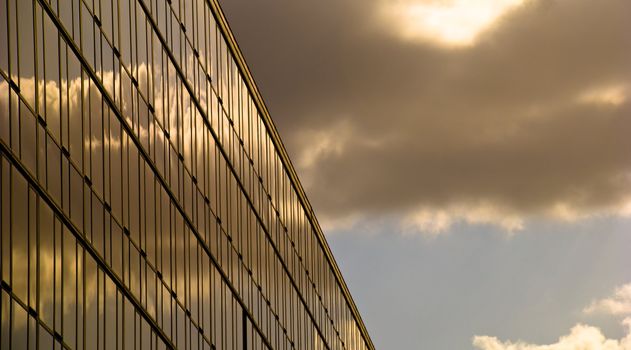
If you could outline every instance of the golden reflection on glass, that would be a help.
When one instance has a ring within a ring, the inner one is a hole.
[[[149,2],[145,0],[49,2],[41,1],[0,0],[0,139],[3,149],[0,160],[2,307],[1,348],[34,344],[37,338],[41,349],[54,347],[116,349],[157,344],[194,348],[329,348],[370,349],[331,264],[322,249],[313,224],[296,193],[276,144],[276,136],[271,136],[231,48],[214,1],[190,0]]]

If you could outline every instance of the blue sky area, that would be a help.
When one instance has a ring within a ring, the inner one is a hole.
[[[617,339],[626,335],[620,318],[599,314],[587,314],[582,311],[595,299],[608,297],[616,287],[631,282],[631,234],[631,219],[592,219],[573,225],[553,223],[536,223],[511,236],[494,228],[462,224],[438,237],[399,235],[395,228],[385,225],[372,235],[351,231],[329,233],[328,240],[376,346],[381,349],[470,349],[473,335],[494,335],[501,339],[523,340],[529,343],[552,344],[578,322],[600,327],[607,337]]]

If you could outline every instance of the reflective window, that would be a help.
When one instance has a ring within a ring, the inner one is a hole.
[[[76,0],[70,1],[0,0],[0,231],[1,322],[0,341],[1,348],[136,349],[372,349],[372,345],[350,296],[343,287],[343,282],[275,130],[215,0]]]

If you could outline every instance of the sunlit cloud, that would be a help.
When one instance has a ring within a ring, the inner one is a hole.
[[[590,89],[580,94],[577,99],[579,102],[586,103],[609,105],[618,106],[623,104],[627,100],[628,90],[625,84],[618,84]]]
[[[613,339],[609,339],[605,336],[600,328],[582,324],[577,324],[571,329],[569,334],[560,337],[557,343],[545,345],[538,345],[520,341],[515,342],[509,341],[503,341],[493,336],[473,336],[473,345],[479,349],[484,350],[574,350],[578,349],[585,350],[631,350],[631,317],[627,317],[631,314],[631,283],[629,283],[617,288],[611,297],[593,301],[590,305],[583,309],[584,313],[589,314],[598,312],[612,315],[627,316],[621,321],[626,331],[625,336],[621,340]]]
[[[631,217],[631,198],[625,199],[620,204],[612,205],[600,208],[591,208],[587,209],[578,207],[569,202],[559,202],[551,206],[545,213],[549,218],[563,222],[570,223],[594,218],[613,217]]]
[[[488,29],[503,15],[518,5],[522,4],[525,0],[478,0],[474,1],[462,0],[399,0],[401,1],[386,2],[383,6],[383,13],[392,26],[402,38],[412,40],[428,41],[448,46],[459,47],[473,45],[482,32]]]
[[[332,155],[340,155],[344,150],[344,148],[352,135],[353,130],[347,121],[342,120],[328,128],[313,130],[302,130],[299,138],[310,147],[304,147],[301,153],[298,157],[298,166],[302,168],[309,168],[316,164],[320,158]]]
[[[490,204],[479,204],[477,205],[463,205],[450,207],[446,209],[440,209],[424,208],[411,212],[403,221],[403,231],[409,233],[418,233],[432,235],[436,235],[446,232],[455,224],[460,223],[464,223],[472,225],[491,225],[499,227],[509,234],[524,229],[524,219],[517,214],[506,212],[497,207]]]
[[[583,312],[588,314],[595,313],[602,313],[614,315],[631,315],[631,282],[615,289],[613,295],[607,298],[593,301],[590,305],[583,310]]]
[[[332,217],[325,215],[320,216],[320,222],[324,230],[331,233],[352,231],[367,234],[384,227],[394,227],[404,235],[419,235],[427,237],[434,237],[448,232],[456,225],[460,224],[494,226],[498,228],[509,236],[525,228],[525,219],[517,214],[503,210],[499,207],[487,203],[474,205],[456,205],[444,208],[440,207],[424,206],[401,214],[379,215],[372,216],[357,212],[346,216]]]
[[[532,344],[520,341],[515,342],[507,341],[501,341],[497,337],[483,336],[475,336],[473,339],[473,345],[477,348],[483,350],[582,350],[627,350],[631,349],[631,318],[627,318],[622,322],[626,328],[626,336],[620,340],[614,339],[608,339],[599,328],[587,325],[579,324],[575,325],[571,330],[569,334],[560,337],[556,343],[541,345]]]
[[[445,210],[428,210],[424,209],[414,213],[408,216],[404,223],[404,227],[406,228],[406,232],[413,231],[417,231],[430,234],[432,235],[444,232],[451,227],[454,221],[453,215]]]
[[[492,226],[513,234],[540,220],[570,224],[585,220],[631,215],[630,109],[629,88],[629,2],[514,0],[505,1],[423,0],[328,1],[324,7],[337,11],[314,11],[310,4],[272,7],[241,1],[230,2],[235,13],[248,13],[241,24],[246,40],[250,31],[249,52],[263,79],[277,125],[319,219],[332,232],[387,222],[399,228],[388,232],[437,234],[464,225]],[[279,21],[277,26],[259,28],[255,23],[262,13]],[[276,37],[278,50],[270,50],[263,37]],[[298,21],[292,11],[311,14],[308,21]]]

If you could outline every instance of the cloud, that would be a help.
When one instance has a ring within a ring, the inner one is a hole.
[[[501,208],[497,208],[492,205],[476,204],[478,205],[471,205],[455,206],[444,209],[438,209],[424,208],[408,213],[403,221],[403,227],[406,232],[422,232],[428,234],[439,234],[448,231],[455,223],[462,222],[469,224],[490,224],[499,226],[507,232],[512,233],[523,229],[524,223],[524,219],[515,214],[511,213],[502,212]]]
[[[346,143],[350,140],[352,130],[348,124],[344,120],[340,120],[327,129],[311,130],[299,130],[300,134],[299,139],[305,144],[301,149],[301,153],[298,157],[298,166],[302,168],[309,168],[314,166],[322,158],[334,155],[339,155],[343,153]]]
[[[627,318],[623,322],[627,330],[626,336],[620,340],[612,339],[607,339],[600,329],[595,327],[579,324],[573,327],[568,335],[563,336],[559,338],[558,342],[547,345],[541,345],[529,344],[521,341],[514,343],[509,341],[503,342],[495,337],[483,336],[475,336],[473,339],[473,345],[477,348],[483,350],[583,350],[627,350],[631,349],[631,318]]]
[[[524,0],[488,0],[468,1],[464,0],[436,1],[401,0],[399,1],[384,1],[382,5],[382,12],[388,25],[398,25],[398,35],[405,39],[426,41],[448,46],[466,46],[473,45],[480,34],[491,26],[503,15],[522,3]]]
[[[582,324],[578,324],[573,327],[568,335],[560,337],[557,343],[546,345],[536,345],[519,341],[515,343],[509,341],[503,342],[496,337],[486,336],[474,336],[473,341],[473,345],[479,349],[484,350],[574,350],[578,349],[585,350],[631,350],[631,317],[627,317],[623,319],[622,324],[625,327],[626,333],[625,337],[619,340],[611,339],[607,339],[603,333],[599,328]],[[631,315],[631,282],[615,289],[613,296],[603,299],[594,301],[587,307],[583,309],[583,312],[589,314],[599,312],[612,315],[620,315],[627,316]]]
[[[611,86],[607,86],[596,88],[591,89],[584,92],[578,97],[579,101],[586,103],[620,105],[626,101],[629,94],[628,89],[625,85],[613,85]]]
[[[314,4],[283,0],[261,3],[233,0],[223,6],[290,153],[296,161],[299,173],[321,222],[361,223],[396,216],[402,231],[443,232],[457,222],[495,225],[507,231],[518,231],[534,217],[569,222],[597,216],[630,215],[631,202],[631,102],[629,98],[631,59],[631,3],[627,1],[527,1],[507,7],[487,26],[481,26],[472,44],[456,49],[423,41],[394,39],[400,28],[396,19],[383,26],[382,1],[325,1]],[[409,1],[396,3],[439,8],[456,17],[461,2]]]
[[[613,296],[606,298],[594,301],[587,307],[583,311],[588,314],[593,313],[602,313],[614,315],[631,315],[631,283],[629,283],[615,289]]]

